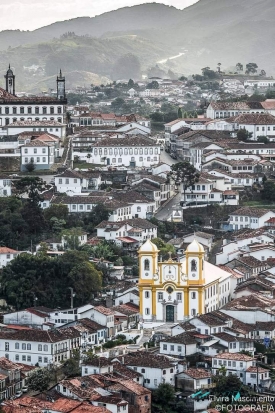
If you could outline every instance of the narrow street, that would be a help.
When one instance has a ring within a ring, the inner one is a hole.
[[[170,153],[168,153],[163,150],[164,151],[161,151],[160,157],[160,161],[169,165],[172,165],[178,162],[180,161],[172,159],[170,155],[168,154]]]
[[[158,220],[167,221],[169,217],[170,218],[172,211],[172,207],[179,204],[181,198],[181,194],[179,193],[178,193],[165,204],[165,206],[160,209],[155,215],[155,216]],[[161,150],[160,161],[170,165],[176,164],[176,163],[180,161],[171,158],[171,157],[168,152],[162,151]]]

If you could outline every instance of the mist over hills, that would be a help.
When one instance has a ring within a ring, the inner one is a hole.
[[[257,63],[260,69],[265,69],[269,75],[275,75],[275,58],[272,47],[275,36],[275,0],[200,0],[199,2],[183,10],[155,3],[124,8],[92,18],[84,17],[56,23],[30,32],[14,31],[0,31],[0,72],[4,73],[8,63],[15,67],[20,88],[34,90],[42,86],[47,87],[60,66],[73,78],[73,71],[89,73],[93,75],[96,83],[107,79],[116,79],[120,75],[131,75],[131,61],[128,71],[120,73],[116,70],[121,58],[130,53],[139,61],[141,71],[145,71],[159,62],[188,50],[185,54],[158,65],[165,70],[169,69],[182,74],[200,73],[201,67],[210,66],[215,68],[218,62],[222,63],[222,68],[232,67],[238,62],[245,64],[252,61]],[[45,69],[43,76],[29,73],[23,70],[23,66],[39,65]],[[133,65],[133,77],[138,75]],[[70,31],[70,36],[62,36]]]

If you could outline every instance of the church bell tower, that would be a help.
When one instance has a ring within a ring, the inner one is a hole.
[[[57,77],[57,81],[56,79],[57,85],[57,99],[60,100],[65,100],[66,96],[65,89],[65,78],[62,74],[62,72],[60,68],[60,72],[58,76]]]
[[[12,70],[9,64],[9,69],[7,71],[5,76],[4,76],[6,80],[6,91],[11,94],[14,95],[15,95],[15,75],[14,75]]]

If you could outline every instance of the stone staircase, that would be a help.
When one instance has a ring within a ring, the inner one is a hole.
[[[138,344],[143,347],[143,344],[147,342],[149,342],[149,341],[152,336],[152,329],[150,328],[144,328],[143,330],[143,334],[141,339],[140,340]]]

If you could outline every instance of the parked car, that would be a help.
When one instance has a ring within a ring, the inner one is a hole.
[[[170,154],[171,158],[176,160],[177,158],[178,157],[174,154]]]
[[[23,391],[20,390],[16,391],[16,392],[14,397],[17,398],[21,397],[23,393],[21,392]]]
[[[28,386],[23,386],[21,389],[22,392],[25,393],[28,391]]]

